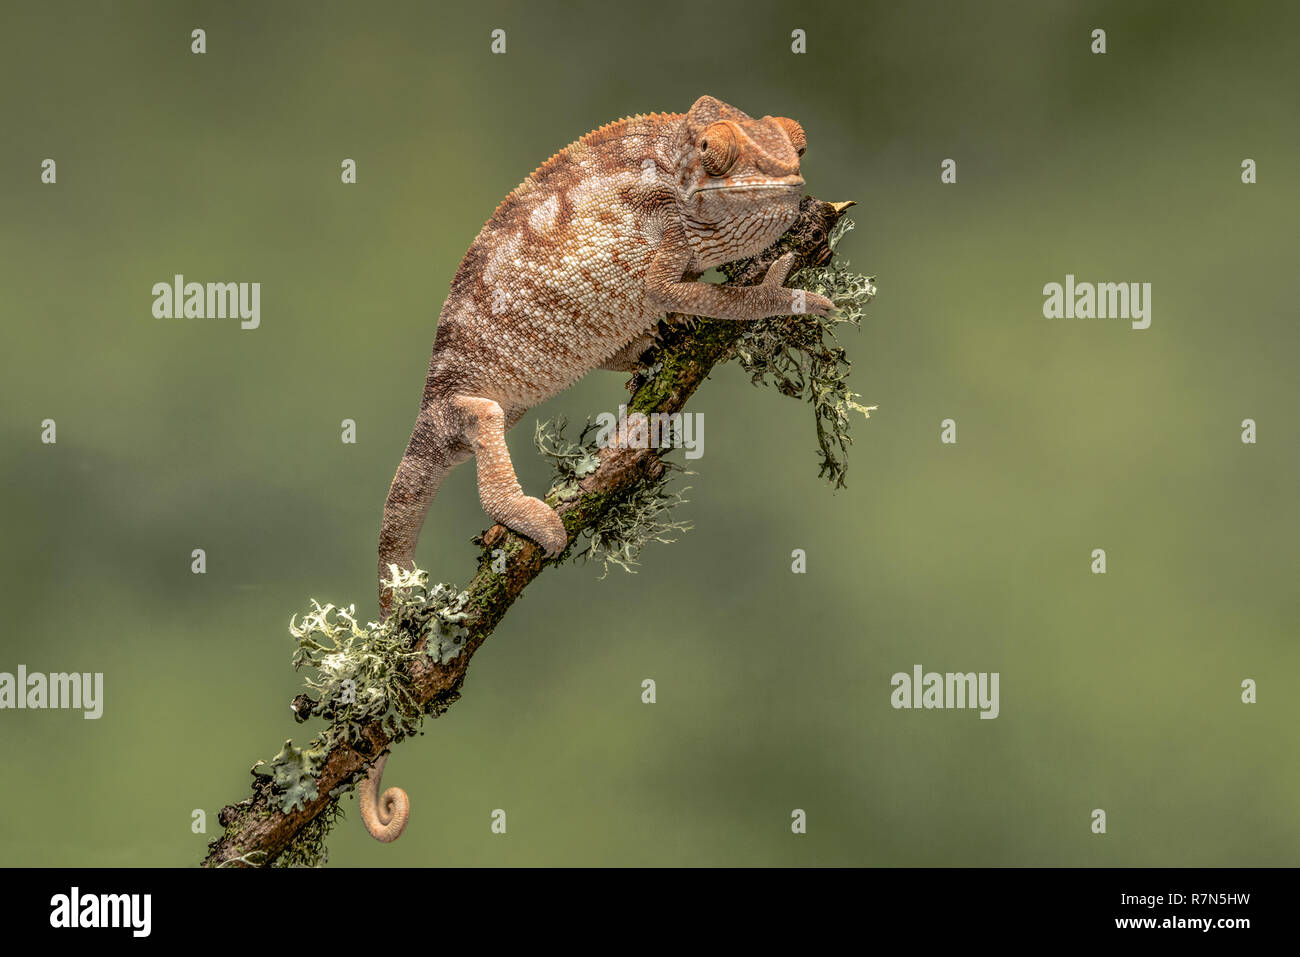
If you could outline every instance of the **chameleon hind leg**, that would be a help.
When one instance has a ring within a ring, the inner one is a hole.
[[[506,429],[519,419],[521,413],[512,414],[508,423],[506,413],[496,401],[482,397],[456,395],[449,400],[459,414],[463,440],[472,448],[476,461],[478,485],[481,504],[488,518],[534,540],[553,558],[568,545],[568,535],[558,514],[542,500],[523,493],[512,464],[505,438]]]

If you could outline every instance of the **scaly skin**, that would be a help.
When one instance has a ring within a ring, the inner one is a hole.
[[[693,281],[711,267],[758,254],[795,222],[804,183],[798,166],[807,138],[793,119],[765,116],[758,120],[712,97],[702,96],[687,113],[636,115],[599,128],[552,156],[504,199],[471,245],[454,278],[440,315],[419,414],[385,504],[378,551],[381,614],[388,615],[390,597],[383,585],[390,562],[409,570],[427,510],[448,471],[475,456],[480,500],[488,518],[532,539],[553,558],[567,546],[567,535],[558,514],[540,499],[523,494],[511,461],[504,434],[532,407],[563,391],[594,368],[632,371],[660,317],[673,313],[743,321],[802,312],[828,316],[834,305],[824,297],[783,288],[793,257],[781,257],[759,285],[740,288]],[[377,773],[361,784],[361,808],[368,830],[382,841],[395,839],[373,815],[379,780]]]

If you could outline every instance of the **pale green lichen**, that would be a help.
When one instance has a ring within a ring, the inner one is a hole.
[[[319,796],[315,781],[327,751],[320,739],[315,739],[303,748],[294,748],[291,739],[286,741],[280,752],[270,762],[258,761],[251,770],[255,775],[269,777],[273,789],[279,793],[280,810],[285,813],[298,809],[303,809]]]
[[[568,501],[580,495],[580,480],[596,471],[600,466],[599,448],[588,437],[597,427],[589,420],[576,443],[563,436],[568,421],[562,416],[555,420],[539,420],[535,426],[534,442],[540,453],[551,461],[557,476],[551,488],[559,501]]]
[[[301,722],[318,715],[330,724],[300,749],[289,740],[270,762],[258,761],[252,769],[254,775],[268,779],[270,804],[284,814],[303,809],[320,797],[316,782],[330,749],[339,742],[359,742],[366,723],[377,722],[392,742],[417,731],[425,714],[412,692],[405,666],[410,659],[425,655],[446,665],[465,649],[468,638],[468,593],[446,584],[428,585],[427,573],[419,569],[405,570],[390,565],[390,577],[384,582],[392,591],[392,610],[387,620],[362,624],[355,618],[355,606],[320,605],[315,599],[307,613],[292,618],[288,629],[299,645],[293,659],[294,668],[310,667],[313,673],[304,678],[309,693],[296,715]],[[326,860],[325,837],[341,810],[337,799],[352,786],[346,782],[330,790],[328,804],[275,860],[275,866],[317,866]],[[424,650],[415,650],[421,637],[427,638]]]
[[[687,501],[682,494],[690,489],[670,490],[668,484],[673,473],[695,474],[665,460],[663,473],[657,481],[637,484],[630,490],[614,498],[593,525],[584,529],[585,544],[573,555],[584,562],[595,561],[602,565],[602,579],[614,565],[634,574],[642,548],[651,541],[668,544],[691,528],[690,523],[671,519],[672,510]],[[563,437],[567,422],[562,417],[555,421],[538,421],[535,432],[535,443],[540,453],[551,460],[557,474],[552,493],[558,501],[570,501],[581,494],[580,481],[600,467],[599,447],[592,434],[600,428],[598,423],[588,422],[575,442]]]
[[[330,738],[360,739],[362,725],[374,719],[390,734],[405,731],[419,718],[419,708],[410,692],[403,664],[415,655],[412,633],[394,627],[376,628],[373,623],[363,627],[354,617],[354,605],[342,609],[331,604],[322,606],[315,601],[299,622],[296,615],[289,628],[299,645],[293,660],[295,670],[306,665],[315,670],[305,678],[311,703],[310,712],[331,722]]]
[[[847,380],[851,367],[845,351],[837,342],[837,330],[847,324],[858,328],[866,306],[876,294],[874,278],[851,270],[847,261],[834,256],[828,265],[798,270],[788,278],[787,285],[823,295],[837,305],[836,313],[828,318],[809,315],[776,317],[748,323],[733,352],[755,385],[773,385],[781,394],[807,400],[813,407],[821,460],[820,475],[843,488],[847,471],[847,446],[851,444],[850,429],[854,411],[866,417],[877,407],[860,404],[860,395],[848,389]],[[832,253],[843,236],[854,227],[848,218],[839,220],[827,239]]]
[[[424,715],[412,692],[405,665],[410,658],[425,654],[446,665],[462,651],[467,640],[468,594],[444,583],[428,586],[427,573],[419,569],[406,570],[390,564],[390,576],[384,583],[392,592],[392,611],[386,620],[361,625],[355,617],[355,606],[344,608],[312,602],[312,609],[290,621],[290,633],[299,641],[293,662],[296,669],[308,666],[315,671],[304,680],[312,696],[310,711],[332,722],[326,733],[328,744],[344,737],[355,742],[365,724],[375,720],[391,738],[413,733]],[[419,638],[428,634],[424,651],[414,650]]]
[[[672,510],[688,501],[682,494],[690,489],[672,490],[667,488],[669,470],[665,469],[663,478],[656,482],[636,485],[628,494],[619,497],[590,531],[588,546],[577,555],[582,559],[599,561],[602,566],[602,579],[608,575],[611,564],[629,573],[634,573],[642,548],[651,541],[669,545],[692,528],[691,522],[671,519]]]
[[[470,594],[447,583],[437,583],[429,587],[427,573],[417,567],[407,571],[391,563],[388,567],[390,576],[384,583],[393,593],[392,612],[383,623],[370,622],[367,627],[377,636],[387,634],[409,634],[413,640],[428,631],[425,653],[445,665],[461,653],[470,633],[464,623],[471,617],[467,610]]]

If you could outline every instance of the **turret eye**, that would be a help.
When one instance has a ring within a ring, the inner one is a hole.
[[[784,130],[797,154],[801,156],[805,153],[807,145],[806,136],[801,126],[795,121],[785,117],[776,117],[776,121]]]
[[[727,122],[720,122],[712,125],[706,130],[699,144],[704,170],[711,176],[721,176],[730,170],[737,160],[739,150],[735,132]]]

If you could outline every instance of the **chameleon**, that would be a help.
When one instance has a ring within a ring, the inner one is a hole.
[[[684,113],[642,113],[607,124],[577,139],[538,167],[498,205],[462,258],[440,313],[418,416],[386,498],[378,546],[380,611],[387,617],[392,599],[384,584],[390,563],[410,570],[425,516],[444,478],[458,465],[475,458],[480,501],[487,518],[531,539],[552,559],[568,547],[568,535],[555,509],[522,491],[511,461],[505,435],[529,409],[567,389],[590,370],[636,371],[661,318],[671,313],[740,321],[795,314],[830,315],[835,306],[824,296],[783,286],[795,259],[789,252],[774,262],[758,285],[734,288],[698,280],[709,268],[761,253],[795,222],[803,194],[800,160],[808,146],[804,129],[790,117],[755,117],[705,94]],[[361,785],[363,819],[373,837],[394,840],[406,823],[405,794],[391,787],[378,799],[382,760]]]

